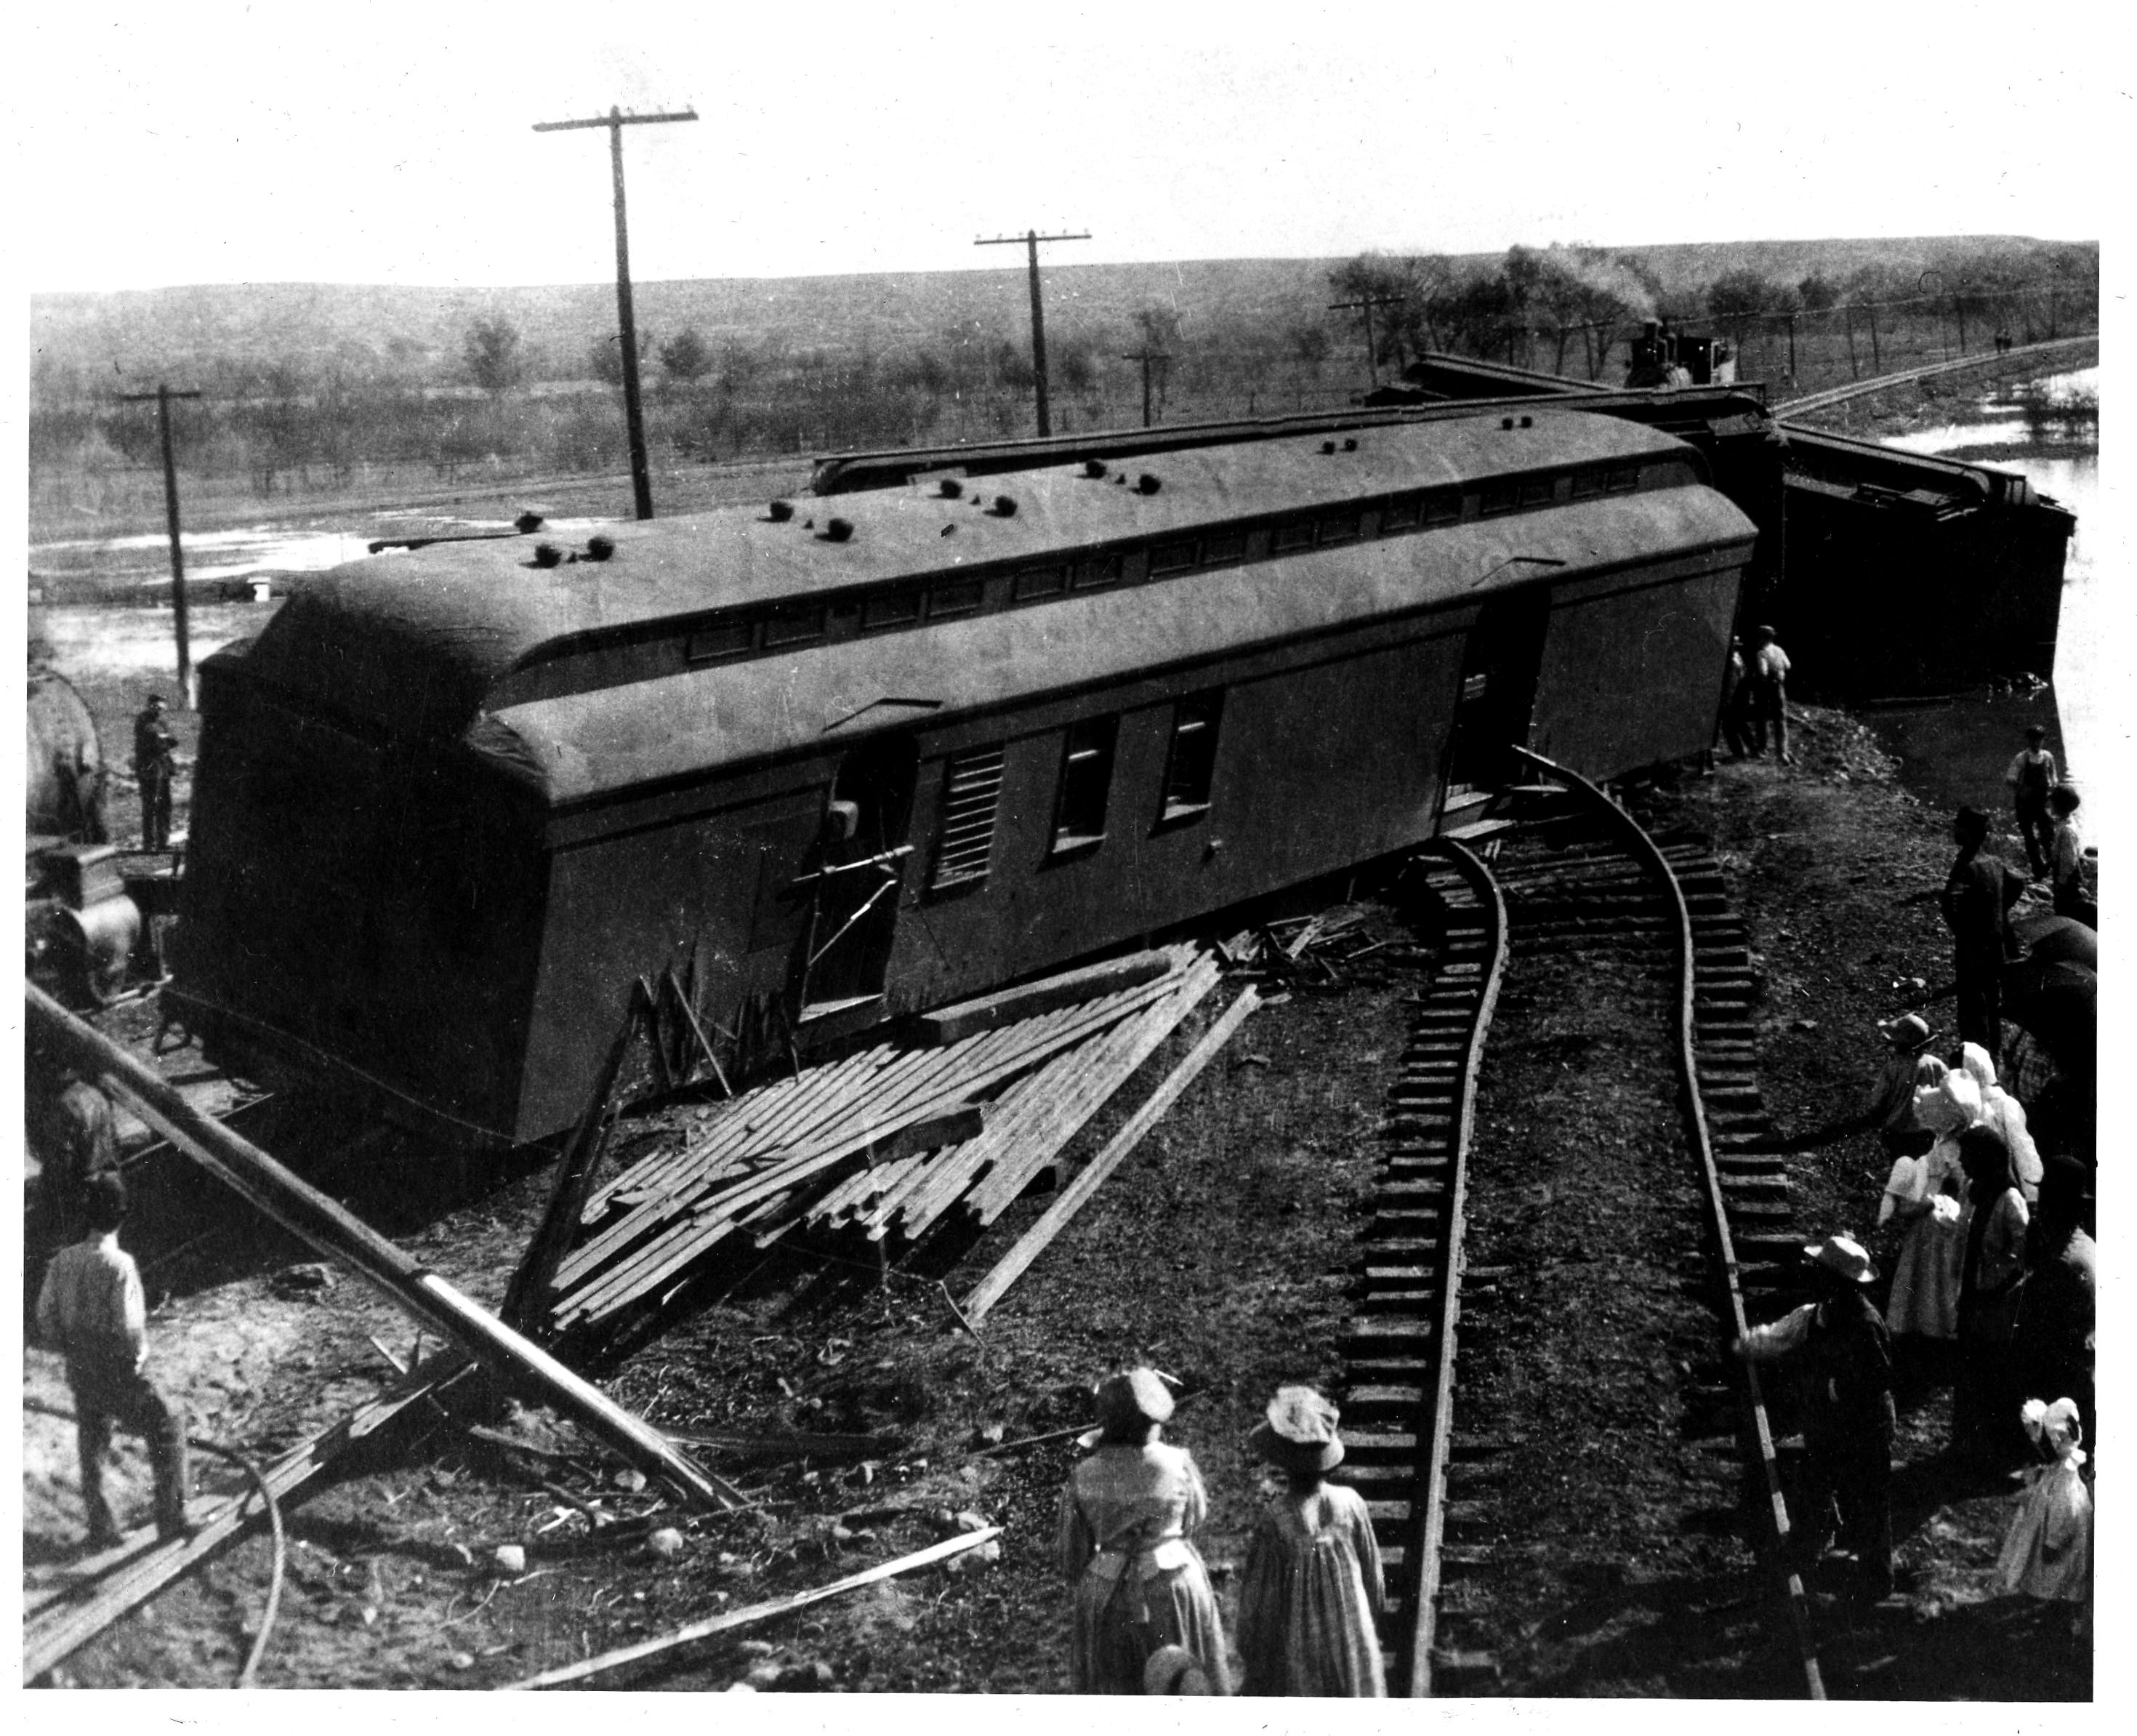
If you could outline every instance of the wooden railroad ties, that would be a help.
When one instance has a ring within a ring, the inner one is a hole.
[[[1440,841],[1445,856],[1416,858],[1414,890],[1441,907],[1444,935],[1426,988],[1413,998],[1414,1018],[1380,1126],[1384,1157],[1370,1222],[1363,1231],[1352,1322],[1345,1340],[1346,1479],[1365,1498],[1380,1545],[1390,1597],[1380,1626],[1392,1694],[1421,1697],[1475,1660],[1448,1656],[1437,1642],[1441,1569],[1449,1507],[1445,1469],[1453,1430],[1453,1356],[1460,1301],[1463,1178],[1477,1061],[1497,989],[1504,917],[1482,863],[1456,839]]]

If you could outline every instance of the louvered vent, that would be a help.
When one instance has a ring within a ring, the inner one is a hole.
[[[943,821],[932,885],[937,890],[980,881],[987,877],[1001,781],[1004,749],[997,746],[954,757],[950,762]]]

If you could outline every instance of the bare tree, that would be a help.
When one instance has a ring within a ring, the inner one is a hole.
[[[499,396],[517,386],[523,378],[525,364],[521,351],[521,334],[509,321],[500,318],[478,321],[470,328],[463,345],[463,359],[470,379],[481,389]]]

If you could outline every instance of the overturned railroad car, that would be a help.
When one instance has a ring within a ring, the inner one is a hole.
[[[381,554],[295,595],[256,639],[209,658],[175,994],[188,1022],[226,1049],[265,1051],[378,1092],[393,1110],[471,1139],[518,1144],[552,1134],[578,1115],[637,979],[677,968],[709,1037],[730,1064],[828,1045],[887,1017],[988,989],[1458,827],[1508,775],[1511,741],[1599,777],[1708,747],[1753,524],[1711,485],[1694,448],[1625,420],[1558,411],[1423,423],[1048,466],[625,526],[571,552],[527,537]]]

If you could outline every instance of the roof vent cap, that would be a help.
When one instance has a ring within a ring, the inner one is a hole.
[[[1515,427],[1515,420],[1511,417],[1502,417],[1502,431],[1512,431]]]
[[[1332,440],[1326,440],[1322,443],[1321,451],[1324,456],[1333,455],[1336,450],[1336,442]]]
[[[1161,485],[1160,480],[1151,473],[1143,473],[1139,475],[1136,486],[1139,493],[1146,495],[1152,495],[1158,492]]]
[[[1525,415],[1519,418],[1519,427],[1523,429],[1531,429],[1533,426],[1533,417]]]
[[[586,546],[585,555],[587,559],[596,562],[606,562],[615,553],[616,545],[612,539],[604,535],[596,534],[589,539]]]
[[[1342,446],[1342,450],[1346,452],[1356,451],[1358,448],[1358,441],[1354,436],[1344,440]]]
[[[515,531],[522,534],[530,534],[541,529],[545,522],[543,514],[530,510],[521,513],[514,521]]]
[[[1093,458],[1084,461],[1082,474],[1087,478],[1095,480],[1103,478],[1107,474],[1107,467],[1103,461]]]
[[[946,477],[940,480],[938,485],[939,496],[942,498],[954,500],[961,498],[963,492],[962,482],[955,477]]]
[[[544,542],[537,545],[533,552],[533,563],[538,568],[553,568],[562,564],[563,560],[562,551],[553,544]]]
[[[791,503],[782,500],[775,500],[769,504],[768,513],[771,521],[777,523],[787,522],[793,518],[795,510]]]
[[[1017,504],[1015,499],[1006,495],[1000,495],[995,496],[989,510],[991,514],[1001,518],[1013,517],[1018,510]]]
[[[828,520],[822,534],[825,539],[836,543],[842,543],[850,539],[854,529],[851,522],[837,516]]]

